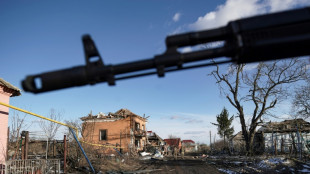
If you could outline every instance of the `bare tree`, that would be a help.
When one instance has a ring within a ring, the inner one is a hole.
[[[174,139],[181,138],[177,136],[172,134],[169,134],[168,137],[168,139]]]
[[[24,130],[28,129],[31,125],[30,123],[27,123],[25,119],[26,119],[27,114],[26,113],[23,117],[19,115],[19,113],[14,110],[12,115],[10,115],[10,126],[9,139],[10,143],[17,142],[18,144],[18,140],[20,136],[21,131]]]
[[[239,117],[242,131],[246,144],[246,149],[248,153],[253,153],[253,141],[257,126],[262,122],[262,116],[270,114],[273,108],[279,103],[288,97],[290,91],[289,90],[288,85],[303,79],[306,72],[306,64],[297,59],[293,59],[285,61],[276,61],[268,63],[259,63],[256,68],[250,71],[245,69],[245,64],[237,65],[230,65],[229,70],[224,73],[220,73],[219,66],[210,74],[214,76],[221,90],[229,102],[237,111],[237,117]],[[245,113],[243,105],[246,103],[252,103],[254,107],[250,117],[250,123],[247,127],[245,119]]]
[[[300,87],[295,90],[295,95],[292,104],[292,110],[294,118],[301,118],[306,119],[310,118],[310,80],[307,81],[306,85]]]
[[[62,125],[49,121],[45,120],[41,119],[43,120],[40,120],[39,124],[41,128],[44,132],[48,139],[49,140],[50,140],[54,139],[57,133],[59,128]],[[62,113],[58,111],[54,110],[56,109],[51,109],[49,113],[49,118],[55,120],[60,121],[62,116]]]
[[[77,119],[73,120],[66,120],[65,123],[69,125],[78,129],[79,133],[80,134],[81,134],[82,137],[83,135],[83,126],[80,119]],[[67,139],[71,141],[73,140],[73,135],[72,135],[70,130],[68,129],[70,128],[66,129],[66,132],[63,132],[67,135]],[[88,134],[87,134],[86,136],[92,136]],[[77,135],[75,136],[79,137],[79,135]]]
[[[31,125],[31,123],[27,122],[26,119],[27,114],[25,114],[22,116],[19,115],[19,112],[18,112],[14,110],[12,115],[11,113],[9,119],[10,119],[9,136],[9,149],[8,147],[9,152],[9,156],[15,155],[14,156],[13,158],[15,158],[16,154],[17,154],[19,141],[22,130],[27,130]]]

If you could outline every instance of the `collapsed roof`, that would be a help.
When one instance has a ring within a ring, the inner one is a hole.
[[[96,115],[92,115],[92,112],[90,112],[87,116],[79,118],[83,121],[92,120],[107,120],[114,121],[122,119],[124,119],[130,116],[137,117],[144,120],[145,121],[147,121],[147,118],[139,116],[140,115],[135,114],[129,110],[127,109],[122,108],[114,113],[109,112],[108,114],[102,113],[100,112]]]
[[[285,120],[281,122],[270,122],[263,125],[258,131],[259,132],[269,133],[276,132],[280,133],[291,132],[296,132],[297,129],[302,132],[310,132],[310,123],[302,119],[294,119],[292,120]]]
[[[196,143],[192,140],[182,140],[182,143],[194,144]]]

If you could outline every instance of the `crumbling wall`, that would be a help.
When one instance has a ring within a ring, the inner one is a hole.
[[[85,141],[97,144],[116,145],[120,146],[124,148],[128,147],[130,142],[130,118],[125,118],[127,119],[122,119],[114,121],[102,121],[102,122],[95,120],[97,121],[92,121],[84,122],[82,126],[83,128],[82,136]],[[100,140],[100,130],[107,130],[107,139],[105,140]]]
[[[289,153],[293,150],[297,150],[294,148],[298,148],[298,136],[297,132],[287,132],[283,133],[275,132],[273,133],[264,133],[265,151],[265,152],[270,153],[274,153],[275,151],[283,153]],[[309,150],[307,146],[308,142],[309,139],[310,141],[310,133],[300,133],[300,141],[302,149],[302,151],[309,153]]]
[[[140,119],[139,117],[132,116],[128,116],[120,119],[92,119],[84,121],[82,125],[83,129],[82,133],[83,139],[87,142],[98,144],[109,145],[113,146],[120,147],[122,152],[126,153],[127,152],[134,152],[138,151],[143,150],[146,144],[146,133],[145,128],[146,123],[144,119]],[[100,130],[106,130],[106,140],[100,140]]]

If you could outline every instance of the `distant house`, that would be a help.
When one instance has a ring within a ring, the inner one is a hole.
[[[0,164],[4,164],[4,163],[6,159],[7,155],[8,131],[8,122],[9,108],[2,105],[0,105]],[[20,89],[12,85],[8,82],[0,78],[0,102],[2,102],[6,104],[9,104],[10,97],[19,96],[21,95]]]
[[[137,115],[133,113],[127,109],[121,109],[117,111],[118,112],[105,114],[101,113],[94,115],[91,113],[87,116],[80,118],[83,122],[82,127],[82,135],[84,140],[88,142],[99,144],[115,146],[119,148],[120,147],[122,152],[135,152],[143,150],[146,144],[146,127],[147,119],[143,117]]]
[[[196,152],[198,149],[198,147],[196,143],[192,140],[182,140],[182,143],[181,141],[183,148],[184,146],[185,152]]]
[[[182,140],[181,143],[182,141],[182,145],[188,145],[186,144],[190,145],[194,145],[196,143],[192,140]]]
[[[229,140],[229,147],[230,151],[234,153],[238,153],[245,152],[245,141],[241,130],[240,132],[239,132],[231,137]]]
[[[181,143],[181,139],[179,138],[172,138],[168,139],[164,139],[164,140],[168,146],[173,148],[176,147],[179,149],[181,149],[182,145]]]

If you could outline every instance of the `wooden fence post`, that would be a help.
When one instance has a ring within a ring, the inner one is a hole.
[[[66,135],[64,135],[64,145],[63,143],[64,147],[64,173],[68,172],[66,170],[66,162],[67,150],[67,146]]]

